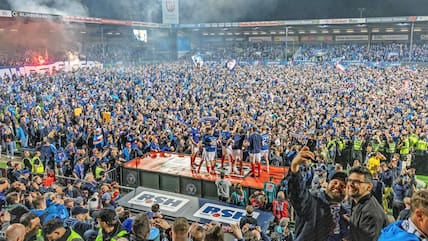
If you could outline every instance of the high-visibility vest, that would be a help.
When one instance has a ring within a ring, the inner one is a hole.
[[[71,229],[70,228],[71,233],[70,234],[67,238],[66,241],[72,241],[78,239],[82,240],[83,241],[83,238],[76,232]]]
[[[405,155],[409,154],[410,152],[410,148],[409,139],[407,138],[403,140],[404,144],[400,149],[400,154]]]
[[[30,162],[32,166],[33,170],[31,171],[34,173],[39,173],[43,174],[44,172],[44,167],[39,157],[33,157]],[[37,168],[35,167],[34,162],[35,160],[39,160],[39,164]]]
[[[409,139],[409,140],[410,147],[415,147],[417,143],[419,138],[418,137],[416,134],[410,134]]]
[[[346,144],[343,140],[339,139],[336,140],[336,141],[338,145],[339,149],[340,150],[344,150],[346,148]]]
[[[118,238],[124,237],[128,235],[128,232],[126,230],[123,230],[119,231],[112,239],[111,237],[111,241],[117,241]],[[99,228],[98,234],[95,241],[103,241],[103,237],[102,228]]]
[[[360,140],[355,140],[353,144],[353,149],[356,150],[362,150],[362,148],[363,142]]]
[[[416,150],[421,151],[426,151],[428,147],[428,143],[425,141],[421,139],[419,139],[416,145]]]
[[[387,153],[392,154],[394,154],[396,150],[396,144],[393,140],[392,142],[388,142],[388,146]]]

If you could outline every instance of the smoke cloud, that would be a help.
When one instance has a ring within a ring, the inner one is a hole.
[[[78,16],[88,16],[88,10],[86,6],[84,6],[80,0],[30,0],[32,1],[24,0],[8,0],[8,4],[9,3],[13,10],[29,12],[51,14],[59,15]]]
[[[202,1],[198,0],[180,0],[180,22],[187,23],[192,22],[194,23],[196,19],[200,20],[195,22],[214,22],[237,21],[247,21],[262,20],[268,18],[277,8],[278,2],[281,0],[266,0],[262,1],[258,0],[206,0]]]

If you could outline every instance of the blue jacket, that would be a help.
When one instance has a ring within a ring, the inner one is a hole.
[[[392,223],[383,229],[379,238],[378,241],[394,241],[398,240],[405,241],[419,241],[419,239],[416,235],[407,232],[401,227],[402,221]]]

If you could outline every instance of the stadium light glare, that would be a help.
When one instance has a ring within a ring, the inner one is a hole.
[[[329,33],[329,31],[327,30],[322,30],[323,35],[324,34]]]
[[[312,34],[316,34],[318,32],[315,30],[310,30],[311,35]]]
[[[214,33],[210,33],[211,36],[214,36],[216,34]]]
[[[236,35],[240,35],[242,33],[238,32],[233,33]]]
[[[259,33],[262,35],[266,35],[268,33],[263,31]]]
[[[277,33],[275,31],[271,31],[270,34],[274,34],[273,35]]]
[[[317,27],[322,28],[328,28],[330,26],[323,24],[325,25],[320,25]]]
[[[367,29],[361,29],[360,32],[365,33],[369,32],[368,31]]]
[[[18,29],[10,29],[11,32],[18,32]]]
[[[339,29],[335,29],[334,28],[333,33],[340,33],[340,30]]]
[[[120,32],[116,32],[115,35],[120,35]]]
[[[353,33],[355,31],[352,29],[347,29],[346,32],[349,33]]]
[[[280,31],[277,33],[281,34],[285,34],[285,31]]]
[[[253,35],[258,35],[260,33],[256,32],[252,32]]]
[[[384,31],[388,32],[394,32],[394,29],[390,28],[389,28]]]
[[[423,30],[419,27],[415,28],[414,27],[414,32],[420,32]]]
[[[379,32],[379,29],[372,29],[372,31],[370,32],[377,33]]]
[[[217,34],[221,35],[225,35],[225,33],[221,32]]]
[[[404,28],[399,30],[402,32],[406,32],[410,31],[406,28]]]
[[[306,32],[303,30],[299,30],[298,33],[300,34],[304,34]]]
[[[108,32],[107,35],[112,35],[113,33],[112,32]]]
[[[364,24],[358,24],[357,27],[366,27],[368,25]]]
[[[288,34],[294,34],[296,32],[292,31],[288,31]],[[284,33],[285,35],[285,32]]]
[[[407,26],[410,24],[408,23],[403,22],[401,23],[397,23],[398,26]]]
[[[227,35],[233,35],[233,33],[232,32],[228,32]]]
[[[86,34],[86,32],[84,31],[79,32],[82,34]]]
[[[244,32],[244,35],[249,35],[251,33],[247,32]]]

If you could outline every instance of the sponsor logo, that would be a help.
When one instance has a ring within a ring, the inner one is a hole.
[[[134,174],[135,173],[128,173],[126,177],[126,179],[128,183],[128,185],[132,185],[136,183],[136,178]]]
[[[197,191],[197,187],[192,183],[190,183],[186,185],[186,193],[190,195],[195,195]]]
[[[165,7],[166,5],[166,9],[170,12],[173,12],[174,11],[176,7],[175,4],[175,0],[166,0]]]
[[[182,208],[182,207],[190,200],[170,195],[165,195],[158,193],[143,191],[129,201],[129,203],[137,205],[146,207],[150,207],[154,204],[159,204],[160,206],[160,210],[163,211],[176,212]]]
[[[193,216],[196,217],[209,220],[225,223],[232,224],[239,222],[240,219],[246,215],[246,210],[231,207],[219,205],[209,203],[205,203],[200,209],[195,212]],[[253,217],[256,218],[259,216],[259,212],[253,212]]]

